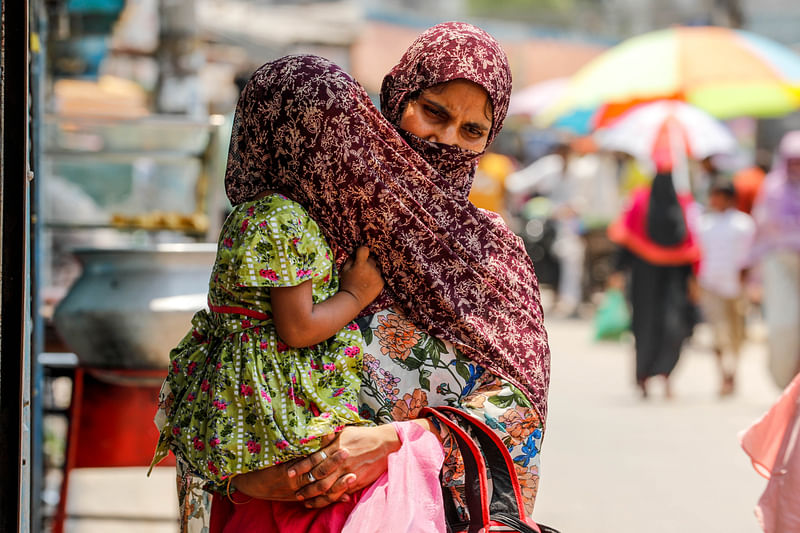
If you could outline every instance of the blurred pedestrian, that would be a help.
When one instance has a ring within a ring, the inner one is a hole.
[[[733,393],[740,348],[745,336],[745,319],[742,283],[755,229],[751,216],[736,209],[736,192],[732,183],[725,181],[717,181],[711,185],[709,193],[709,211],[702,216],[699,233],[702,258],[698,274],[698,284],[700,288],[700,301],[704,317],[711,327],[713,334],[714,350],[718,360],[721,377],[720,395],[725,396]]]
[[[515,164],[512,158],[500,153],[487,151],[479,160],[472,186],[468,198],[472,204],[479,208],[484,209],[500,214],[506,222],[510,219],[504,204],[505,196],[505,180],[515,169]]]
[[[755,165],[738,170],[733,176],[733,184],[736,190],[737,202],[737,208],[741,211],[750,214],[752,211],[754,203],[762,186],[769,168],[769,161],[771,154],[763,149],[756,150],[756,160]]]
[[[569,145],[560,143],[553,147],[552,153],[541,158],[529,166],[509,176],[506,182],[506,189],[512,204],[519,204],[519,199],[534,196],[544,196],[550,201],[550,211],[549,218],[555,229],[555,238],[552,245],[553,254],[558,260],[558,275],[557,300],[555,311],[557,315],[567,317],[576,316],[582,297],[582,280],[586,246],[582,236],[582,222],[580,216],[580,208],[584,204],[581,183],[582,176],[575,174],[575,163],[578,156],[573,153]]]
[[[528,198],[534,195],[549,196],[554,193],[564,179],[567,168],[570,151],[569,144],[559,142],[553,145],[547,154],[537,159],[529,165],[509,175],[505,181],[505,186],[511,210],[517,213]]]
[[[652,179],[652,174],[644,164],[632,156],[621,152],[614,152],[618,167],[617,174],[617,179],[619,186],[619,194],[626,197],[634,191],[639,188],[648,186]]]
[[[655,177],[651,186],[635,191],[627,207],[620,216],[609,228],[609,238],[620,246],[615,273],[610,280],[612,287],[624,284],[623,272],[630,271],[629,289],[632,311],[632,330],[635,341],[636,365],[636,380],[643,397],[648,397],[648,383],[652,377],[659,376],[664,380],[666,397],[672,397],[669,377],[679,358],[683,343],[691,334],[695,319],[694,306],[690,298],[690,281],[693,275],[693,264],[699,260],[699,249],[692,230],[696,218],[693,199],[688,192],[677,194],[670,171],[661,171]]]
[[[718,166],[714,156],[712,155],[704,158],[697,163],[691,178],[694,199],[703,205],[707,205],[710,193],[711,187],[723,177],[723,173]]]
[[[761,260],[764,287],[763,306],[768,332],[769,358],[769,370],[776,384],[783,389],[800,369],[800,131],[792,131],[783,136],[771,171],[766,178],[753,210],[757,229],[751,261]]]

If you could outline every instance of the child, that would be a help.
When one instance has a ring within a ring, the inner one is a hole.
[[[338,277],[332,253],[317,224],[299,204],[274,191],[236,206],[222,228],[209,288],[208,309],[198,312],[193,319],[193,329],[170,354],[171,368],[161,397],[165,415],[160,422],[161,433],[153,464],[164,458],[170,449],[210,484],[208,488],[224,493],[234,474],[266,468],[319,450],[321,438],[346,426],[371,424],[359,416],[356,409],[364,340],[352,319],[380,293],[384,283],[367,247],[359,248]]]
[[[710,212],[704,215],[701,222],[700,238],[702,251],[702,259],[698,276],[698,284],[701,290],[700,299],[702,311],[713,331],[715,352],[717,356],[722,380],[720,396],[730,395],[734,389],[734,382],[740,347],[744,339],[744,318],[741,281],[755,230],[751,217],[735,208],[736,194],[732,183],[716,182],[710,187],[709,200]]]

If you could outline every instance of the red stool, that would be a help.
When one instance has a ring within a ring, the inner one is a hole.
[[[66,508],[69,477],[71,470],[76,468],[149,466],[158,440],[158,432],[153,421],[157,408],[160,387],[167,370],[96,369],[79,367],[75,369],[69,418],[70,419],[60,500],[53,523],[53,533],[62,533],[66,516]],[[174,459],[171,454],[161,465],[174,466]]]

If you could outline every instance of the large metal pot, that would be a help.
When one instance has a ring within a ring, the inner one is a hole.
[[[83,265],[83,273],[55,310],[54,321],[56,329],[66,343],[76,353],[81,366],[100,368],[158,369],[168,367],[169,352],[189,330],[193,314],[205,306],[210,273],[215,258],[216,246],[212,244],[163,244],[145,248],[105,249],[81,249],[74,252]]]

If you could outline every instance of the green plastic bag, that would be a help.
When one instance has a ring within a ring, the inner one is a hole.
[[[617,289],[609,289],[605,292],[603,300],[596,312],[594,319],[594,340],[619,340],[622,335],[630,329],[631,317],[625,297],[622,291]]]

